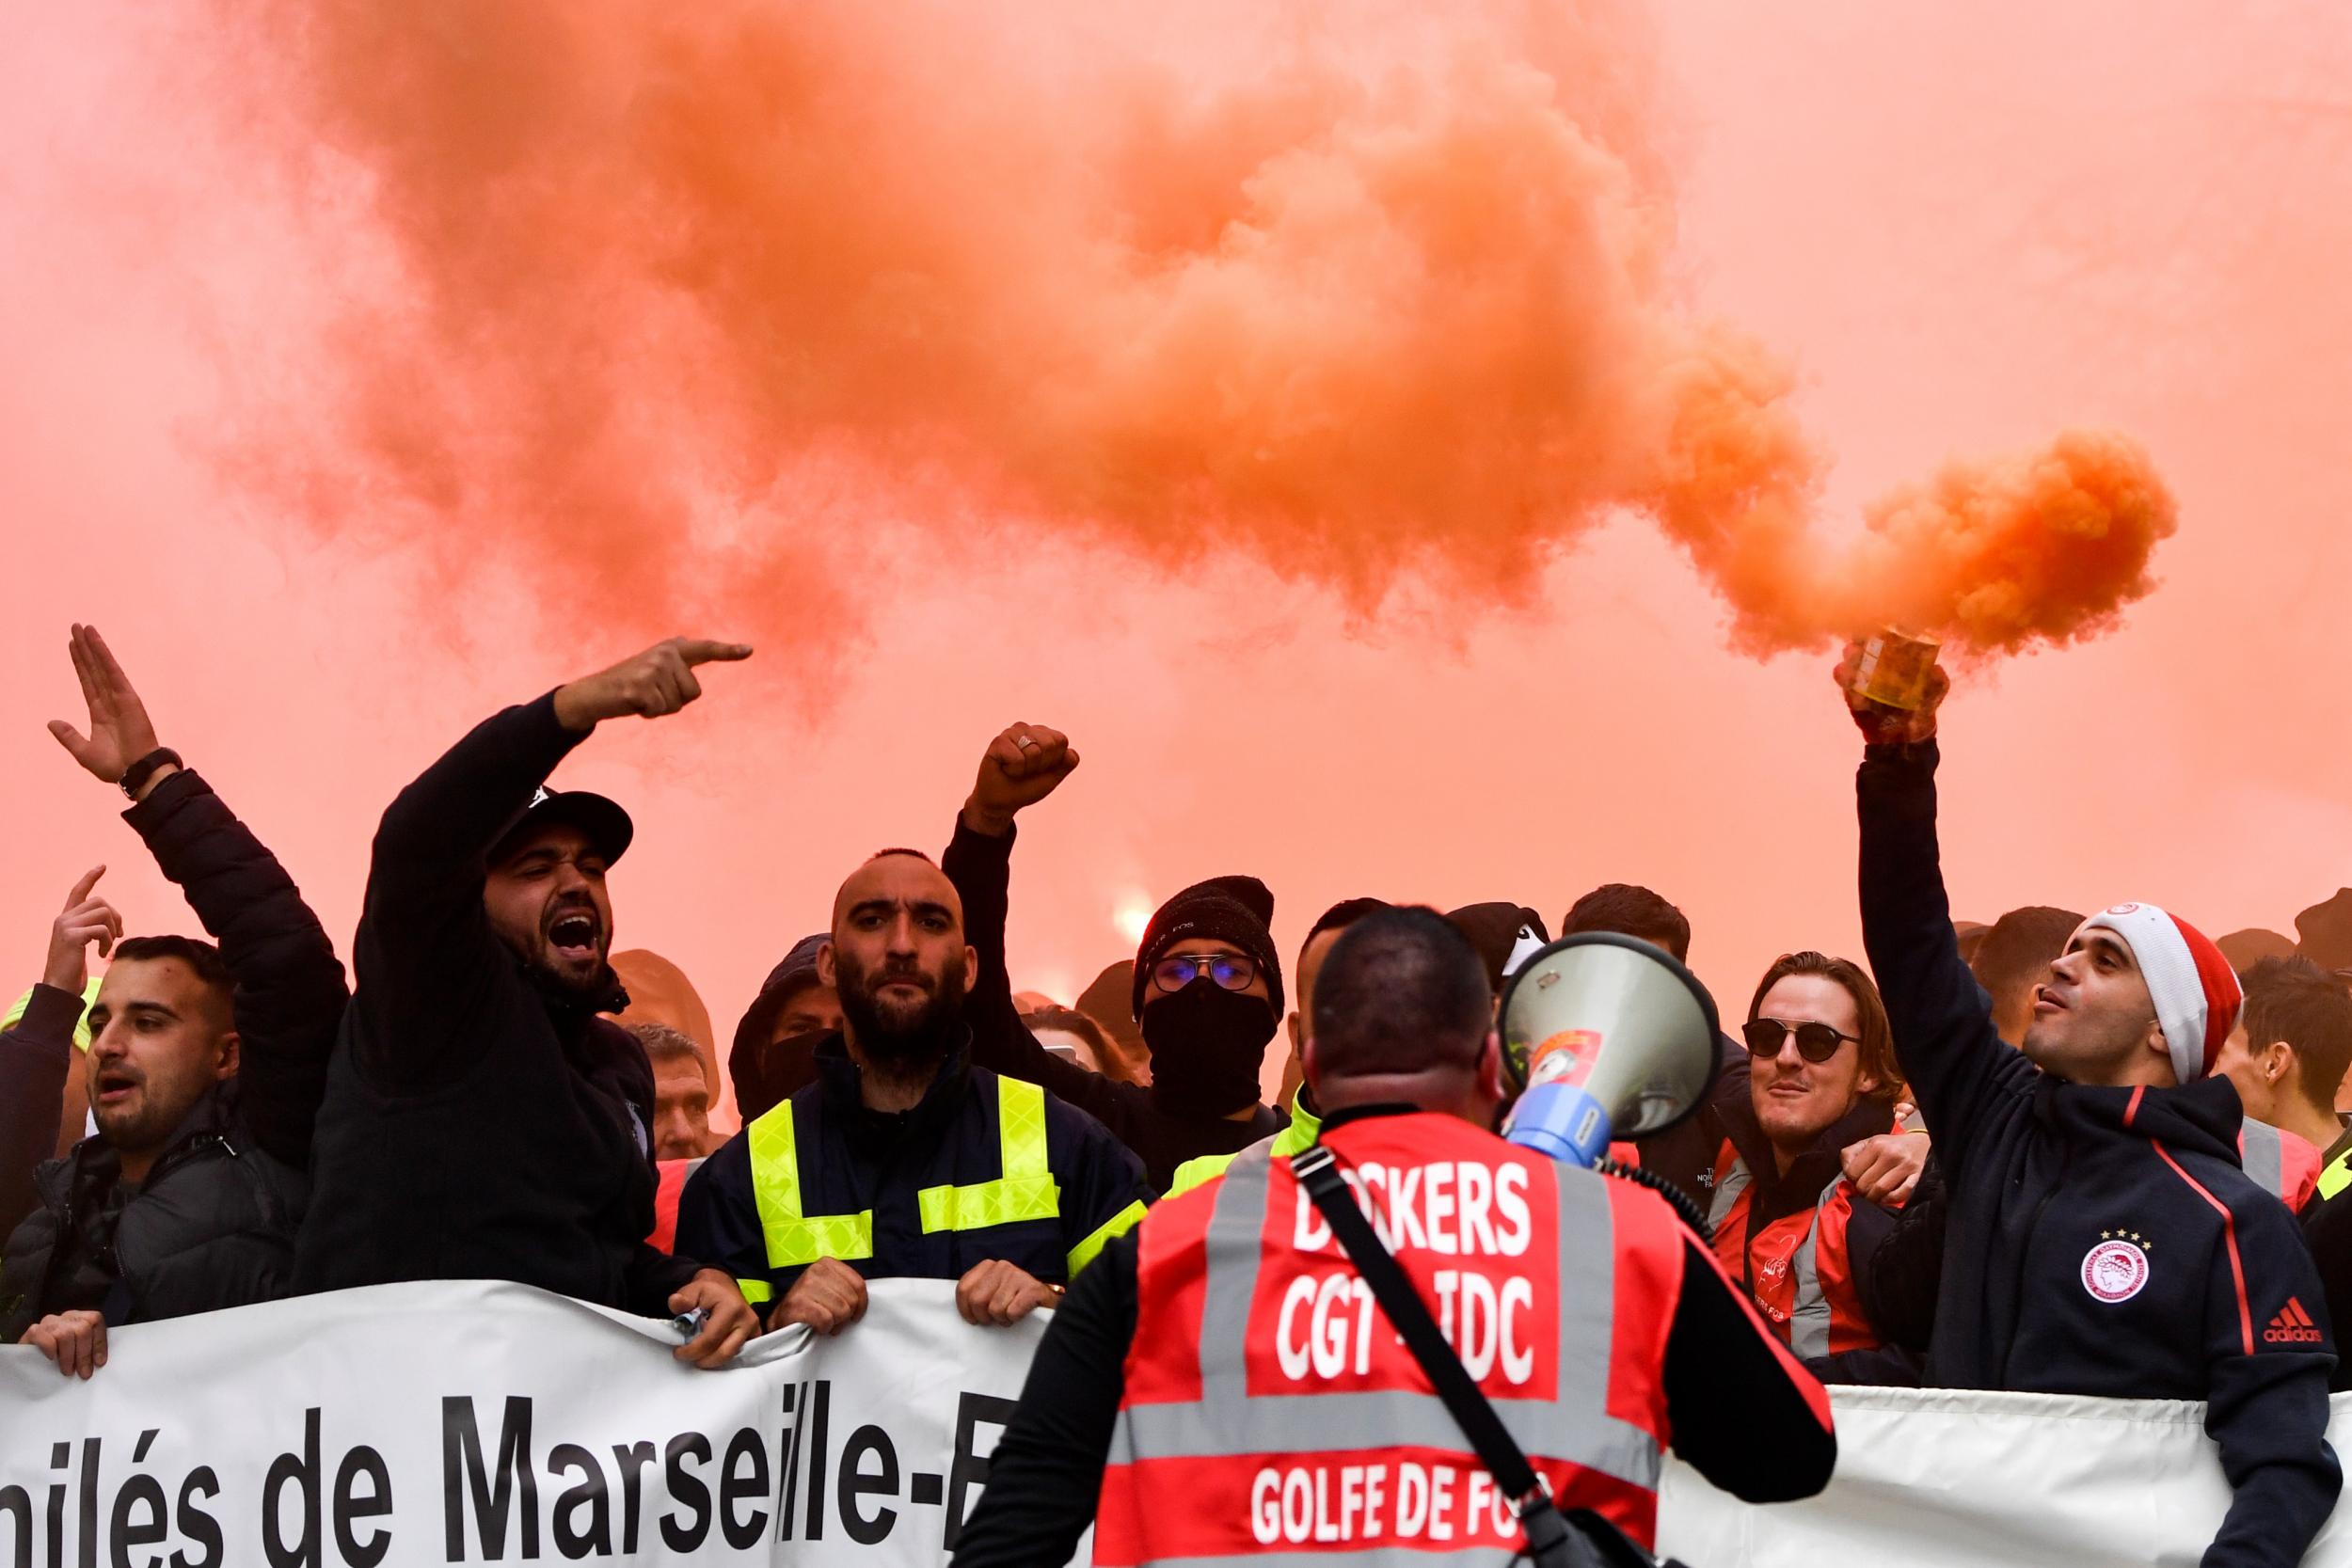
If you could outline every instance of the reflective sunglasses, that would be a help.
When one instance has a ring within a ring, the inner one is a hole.
[[[1155,964],[1152,973],[1156,986],[1164,991],[1178,991],[1205,975],[1222,989],[1237,991],[1248,990],[1259,974],[1256,960],[1240,955],[1218,954],[1167,958]]]
[[[1752,1056],[1772,1057],[1778,1055],[1788,1034],[1795,1035],[1799,1053],[1804,1060],[1816,1065],[1830,1061],[1843,1042],[1851,1040],[1859,1043],[1858,1037],[1845,1035],[1823,1022],[1810,1021],[1795,1023],[1770,1018],[1759,1018],[1749,1021],[1742,1029],[1745,1046]]]

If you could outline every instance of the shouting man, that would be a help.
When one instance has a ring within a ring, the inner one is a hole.
[[[757,1327],[730,1276],[644,1243],[655,1224],[655,1087],[644,1050],[605,1014],[626,1004],[608,959],[614,924],[605,876],[633,836],[628,816],[601,795],[544,789],[551,769],[601,721],[632,714],[652,719],[675,712],[701,694],[697,665],[749,657],[748,646],[673,638],[627,661],[485,720],[399,796],[381,821],[355,947],[357,983],[335,1054],[314,1147],[312,1209],[302,1237],[296,1284],[310,1291],[402,1279],[509,1279],[646,1316],[706,1310],[702,1330],[676,1354],[704,1368],[726,1362]]]

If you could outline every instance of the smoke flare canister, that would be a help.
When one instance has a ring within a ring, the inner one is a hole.
[[[1913,636],[1888,627],[1870,636],[1863,641],[1851,689],[1866,700],[1888,708],[1910,712],[1922,705],[1940,651],[1940,641],[1931,638]]]

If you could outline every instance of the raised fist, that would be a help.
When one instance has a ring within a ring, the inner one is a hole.
[[[1949,676],[1940,664],[1931,670],[1924,697],[1916,709],[1898,709],[1861,696],[1854,690],[1863,644],[1856,640],[1848,643],[1834,676],[1855,721],[1869,745],[1917,744],[1935,737],[1938,708],[1951,688]]]
[[[712,661],[742,661],[753,654],[751,645],[674,637],[604,671],[561,687],[555,694],[555,716],[564,728],[585,733],[601,721],[632,714],[650,719],[675,713],[703,694],[693,668]]]
[[[1008,727],[991,742],[981,760],[974,790],[964,808],[965,824],[985,836],[999,837],[1009,832],[1017,813],[1050,795],[1081,762],[1063,733],[1039,725],[1021,723]]]

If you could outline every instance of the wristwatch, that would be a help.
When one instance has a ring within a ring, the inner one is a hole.
[[[126,797],[135,802],[138,798],[138,791],[157,769],[165,766],[184,767],[180,754],[168,748],[159,748],[131,764],[121,776],[119,786]]]

